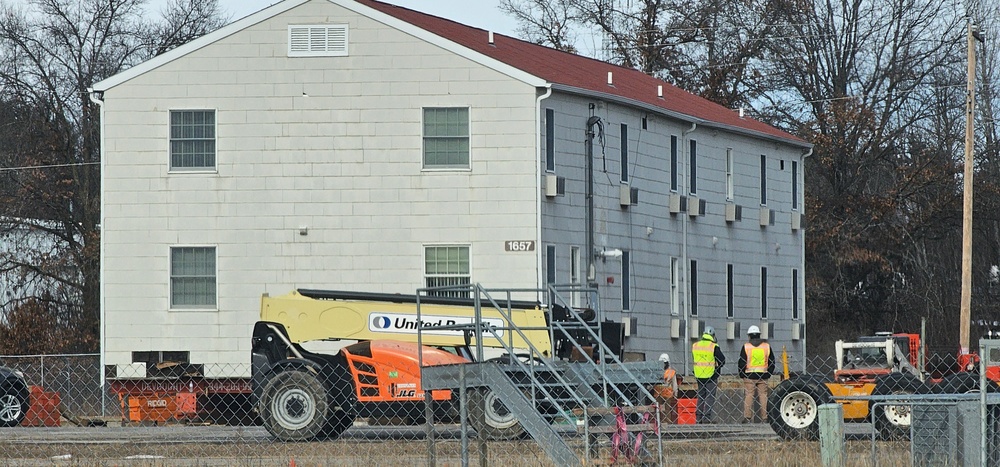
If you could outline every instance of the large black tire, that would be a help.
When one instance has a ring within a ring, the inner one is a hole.
[[[22,384],[16,381],[11,382],[6,382],[0,385],[0,427],[9,427],[18,426],[25,417],[29,406],[29,398],[27,388]]]
[[[820,380],[812,378],[796,378],[783,381],[772,391],[768,398],[768,422],[775,433],[780,437],[786,440],[818,440],[819,425],[818,416],[820,405],[834,402],[832,395],[827,387]]]
[[[495,393],[487,388],[478,388],[468,391],[468,413],[469,421],[480,437],[490,440],[509,440],[518,439],[524,436],[525,432],[523,427],[511,411],[506,407]]]
[[[912,406],[908,404],[890,404],[874,401],[869,401],[869,409],[876,433],[880,439],[889,440],[902,440],[909,439],[912,420]],[[930,392],[930,388],[913,375],[901,373],[893,373],[876,378],[872,395],[893,395],[926,394]]]
[[[352,426],[355,420],[355,416],[343,410],[335,410],[330,416],[326,424],[320,434],[321,437],[327,439],[336,439],[345,431]]]
[[[978,374],[968,373],[963,372],[947,376],[943,380],[933,387],[935,393],[946,394],[959,394],[979,392],[980,379]],[[1000,391],[996,383],[988,380],[987,385],[987,391],[992,393]]]
[[[276,438],[283,441],[308,441],[327,434],[324,430],[331,419],[331,412],[326,388],[314,374],[300,370],[289,370],[276,374],[268,380],[264,387],[259,406],[259,410],[263,425]]]

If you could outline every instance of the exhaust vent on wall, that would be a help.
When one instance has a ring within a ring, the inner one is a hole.
[[[565,177],[560,177],[550,173],[545,175],[545,195],[548,197],[553,197],[560,196],[565,194]]]
[[[797,231],[801,229],[802,218],[802,214],[797,212],[791,212],[791,231]]]
[[[677,214],[685,210],[686,206],[686,198],[678,193],[673,193],[669,195],[668,201],[669,207],[669,212],[672,214]]]
[[[740,338],[740,322],[731,321],[727,323],[727,332],[726,336],[727,340],[735,340]]]
[[[684,320],[677,318],[672,318],[670,322],[670,337],[673,339],[678,339],[683,336]]]
[[[625,183],[620,186],[620,206],[625,207],[632,205],[638,205],[638,188],[631,187]]]
[[[742,220],[742,206],[734,203],[727,203],[725,207],[725,222],[736,222]]]
[[[773,338],[774,334],[774,323],[763,323],[759,326],[761,330],[761,339],[769,339]]]
[[[698,340],[701,336],[704,331],[704,322],[698,319],[691,319],[689,323],[690,327],[689,332],[689,337],[693,340]]]

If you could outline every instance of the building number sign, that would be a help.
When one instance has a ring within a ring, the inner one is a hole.
[[[528,241],[505,241],[505,251],[512,252],[535,251],[535,242],[530,240]]]

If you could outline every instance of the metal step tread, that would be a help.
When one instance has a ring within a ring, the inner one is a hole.
[[[571,411],[577,416],[590,415],[611,415],[619,413],[627,414],[648,413],[656,413],[660,408],[656,405],[638,405],[634,406],[597,407],[581,408],[575,408]]]
[[[581,425],[579,426],[577,431],[580,433],[590,432],[588,433],[614,433],[619,431],[618,426],[616,425],[603,425],[586,427]],[[630,432],[638,432],[655,431],[658,427],[658,425],[654,423],[639,423],[635,424],[625,424],[625,431]]]

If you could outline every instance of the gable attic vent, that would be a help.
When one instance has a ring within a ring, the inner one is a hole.
[[[348,56],[348,24],[338,24],[336,25],[288,25],[289,44],[288,57],[321,56]]]

